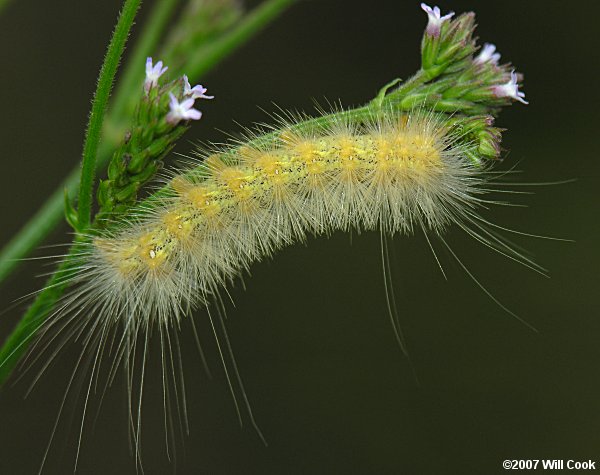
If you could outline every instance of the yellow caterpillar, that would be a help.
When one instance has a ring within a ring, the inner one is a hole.
[[[90,235],[80,244],[71,269],[63,278],[71,287],[41,327],[31,352],[33,361],[43,359],[45,368],[58,355],[53,345],[75,340],[82,346],[65,394],[75,389],[76,374],[83,377],[84,409],[79,431],[78,453],[93,393],[105,391],[123,366],[129,402],[129,424],[137,465],[142,466],[142,414],[144,387],[151,379],[150,361],[159,359],[167,447],[175,440],[172,427],[187,428],[186,392],[179,335],[183,320],[196,307],[204,305],[240,421],[244,418],[235,395],[239,390],[247,417],[261,438],[222,322],[220,294],[254,262],[273,255],[280,248],[303,240],[310,235],[328,235],[336,231],[379,230],[382,234],[382,257],[388,253],[384,237],[422,230],[425,236],[441,236],[441,241],[475,282],[495,300],[464,266],[442,237],[447,228],[454,224],[485,245],[535,270],[539,268],[493,231],[494,226],[479,215],[480,208],[497,203],[485,195],[494,189],[493,162],[476,161],[478,144],[462,125],[469,119],[417,109],[407,113],[385,108],[357,116],[338,111],[319,120],[289,121],[267,134],[248,135],[243,142],[215,150],[197,152],[200,157],[193,165],[170,176],[166,187],[113,226]],[[406,350],[393,305],[393,291],[389,277],[389,262],[383,259],[385,282],[392,326],[402,350]],[[194,336],[198,338],[193,319],[188,319]],[[218,318],[212,315],[216,299]],[[63,411],[64,401],[58,413],[57,425]]]
[[[380,230],[382,235],[409,234],[420,228],[426,235],[440,235],[454,223],[478,240],[521,263],[536,266],[488,230],[487,222],[477,214],[480,206],[494,202],[485,198],[494,176],[487,165],[473,159],[477,146],[447,115],[419,110],[408,113],[384,109],[358,119],[339,113],[328,116],[327,125],[297,127],[290,121],[267,136],[251,135],[245,143],[208,152],[198,151],[200,159],[191,167],[169,177],[167,189],[147,207],[141,206],[116,228],[91,235],[82,245],[68,278],[72,287],[40,332],[38,342],[82,337],[82,355],[87,354],[85,368],[77,360],[75,372],[91,370],[86,382],[86,402],[98,384],[101,362],[107,353],[113,356],[105,383],[109,385],[121,363],[126,368],[130,407],[130,421],[137,459],[141,465],[141,414],[144,377],[152,333],[158,331],[165,412],[173,395],[181,422],[186,421],[185,396],[178,332],[182,318],[198,305],[205,305],[215,337],[219,331],[212,318],[210,301],[254,262],[269,256],[284,246],[304,240],[307,235],[327,235],[337,230]],[[258,431],[231,353],[229,370],[224,355],[231,348],[222,349],[217,336],[217,343],[231,391],[235,390],[229,371],[233,370],[251,421]]]
[[[263,147],[244,146],[208,156],[196,169],[175,176],[170,183],[172,194],[138,224],[130,224],[118,233],[95,238],[84,256],[86,270],[76,279],[84,282],[77,292],[80,304],[93,306],[94,312],[107,313],[107,321],[124,317],[128,324],[147,326],[155,318],[164,326],[180,319],[188,308],[202,302],[255,261],[271,254],[280,247],[304,239],[307,234],[328,234],[335,230],[380,228],[385,233],[411,233],[416,226],[439,234],[449,223],[467,221],[467,211],[477,207],[478,185],[485,181],[482,166],[472,163],[465,152],[471,147],[450,131],[436,115],[386,113],[359,124],[339,120],[332,125],[303,133],[284,128],[275,142]]]

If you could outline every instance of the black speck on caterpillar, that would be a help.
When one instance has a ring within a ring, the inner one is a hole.
[[[137,460],[141,463],[142,399],[147,354],[152,337],[159,339],[165,411],[175,398],[180,416],[185,422],[185,391],[178,335],[182,322],[198,307],[205,307],[215,336],[225,330],[218,314],[226,287],[257,261],[273,255],[279,248],[303,241],[310,235],[329,235],[336,231],[381,230],[383,255],[387,254],[386,237],[396,234],[410,235],[419,230],[427,237],[439,237],[451,254],[455,255],[442,237],[447,228],[455,225],[486,246],[535,269],[539,268],[495,233],[493,226],[478,215],[480,208],[499,203],[487,197],[497,177],[490,165],[472,161],[470,152],[476,146],[448,124],[447,117],[418,110],[404,114],[387,109],[362,120],[339,118],[325,125],[306,130],[295,129],[293,121],[278,124],[276,141],[261,142],[259,134],[233,146],[197,151],[198,159],[193,165],[168,177],[167,193],[150,207],[142,207],[113,229],[92,236],[82,245],[71,280],[72,290],[64,296],[59,307],[46,321],[34,350],[37,357],[54,342],[76,338],[82,342],[85,364],[77,360],[75,371],[88,372],[83,388],[86,403],[97,386],[110,383],[121,365],[127,372],[132,430]],[[230,385],[240,388],[253,425],[254,421],[234,362],[225,365],[225,358],[230,352],[227,339],[219,348]],[[109,358],[105,383],[99,383],[101,360]],[[389,288],[389,268],[383,258],[385,282]]]

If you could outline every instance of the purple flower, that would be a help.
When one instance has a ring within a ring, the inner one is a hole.
[[[166,116],[166,121],[172,125],[177,125],[182,120],[199,120],[203,116],[201,112],[193,108],[194,104],[194,98],[189,98],[185,99],[180,103],[176,97],[171,93],[169,93],[170,99],[169,105],[170,109]]]
[[[501,56],[500,53],[496,52],[496,46],[493,44],[485,43],[481,51],[478,56],[474,59],[474,63],[479,64],[483,64],[489,62],[494,65],[498,65]]]
[[[518,79],[517,75],[514,70],[511,73],[510,79],[507,83],[499,85],[492,86],[492,92],[496,97],[501,98],[506,97],[511,98],[520,102],[524,104],[529,104],[524,98],[525,94],[518,90]]]
[[[148,57],[146,61],[146,76],[144,84],[144,89],[147,94],[150,90],[150,89],[158,85],[158,79],[167,71],[168,67],[163,67],[162,61],[158,61],[153,67],[152,58]]]
[[[207,99],[213,99],[215,96],[209,96],[205,95],[207,88],[205,88],[201,85],[197,85],[192,88],[186,75],[183,75],[184,83],[184,90],[183,94],[187,97],[189,96],[193,99],[200,99],[198,98]]]
[[[428,15],[428,24],[426,28],[426,34],[434,37],[438,37],[440,33],[440,29],[443,22],[451,18],[454,14],[454,12],[451,12],[441,17],[441,12],[438,6],[433,7],[433,9],[424,3],[421,3],[421,7]]]

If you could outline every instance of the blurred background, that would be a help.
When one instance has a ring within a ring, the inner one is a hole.
[[[359,474],[500,473],[503,459],[567,459],[600,461],[600,342],[598,185],[600,177],[597,141],[598,3],[589,1],[571,7],[559,2],[506,0],[502,2],[440,1],[442,11],[476,11],[481,41],[495,42],[503,57],[524,73],[528,107],[517,103],[501,114],[497,125],[506,128],[503,145],[508,151],[498,169],[523,171],[513,178],[524,183],[576,179],[575,183],[517,188],[535,193],[509,197],[527,207],[492,209],[484,213],[492,222],[526,232],[572,239],[572,243],[511,236],[549,270],[549,280],[489,250],[454,228],[446,239],[467,267],[498,299],[539,331],[533,332],[486,296],[438,241],[434,245],[448,278],[444,279],[422,235],[393,238],[392,268],[397,307],[411,357],[404,357],[395,340],[386,306],[378,234],[339,234],[282,250],[274,259],[259,263],[230,292],[235,305],[227,303],[227,329],[256,421],[270,445],[265,447],[242,409],[245,425],[240,428],[205,311],[197,311],[194,317],[213,377],[205,375],[189,324],[184,326],[180,339],[184,359],[190,435],[180,438],[169,458],[165,449],[160,371],[156,364],[147,382],[144,406],[143,451],[145,474]],[[396,77],[407,78],[418,68],[420,37],[427,20],[417,2],[326,0],[303,0],[201,80],[216,100],[202,104],[203,116],[176,149],[187,154],[196,140],[219,141],[242,125],[271,120],[265,112],[281,108],[313,112],[314,102],[339,101],[347,108],[369,101],[382,85]],[[2,164],[0,247],[20,229],[80,158],[83,134],[98,70],[121,3],[117,0],[15,0],[0,16],[0,84]],[[25,399],[34,371],[14,379],[0,393],[0,474],[37,474],[66,387],[80,351],[80,343],[70,343]],[[96,395],[83,434],[78,474],[135,474],[135,459],[130,455],[124,378],[118,377],[97,412],[100,395]],[[30,260],[0,288],[0,340],[7,336],[27,304],[12,305],[16,299],[39,288],[50,265]],[[81,418],[82,398],[68,397],[45,468],[46,475],[72,473]],[[53,233],[47,244],[69,242],[67,225]],[[143,4],[139,27],[153,1]],[[35,256],[51,255],[54,250],[41,248]]]

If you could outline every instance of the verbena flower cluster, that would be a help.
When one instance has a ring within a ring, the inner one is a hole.
[[[165,117],[166,122],[174,126],[183,120],[199,120],[203,114],[198,110],[193,108],[196,99],[212,99],[215,97],[206,95],[207,89],[201,85],[191,86],[188,79],[187,75],[183,75],[181,79],[183,82],[183,90],[180,99],[170,91],[168,92],[169,98],[169,111]],[[146,78],[144,84],[144,92],[149,96],[151,91],[155,89],[159,90],[158,81],[161,76],[169,69],[163,66],[162,60],[153,65],[152,57],[148,57],[146,63]]]
[[[198,100],[214,99],[206,94],[208,89],[201,85],[191,86],[186,74],[164,84],[162,79],[169,68],[160,61],[154,63],[152,58],[148,56],[145,67],[145,79],[143,85],[143,93],[137,106],[134,123],[126,134],[122,144],[113,156],[108,168],[108,179],[101,181],[98,191],[98,200],[100,207],[98,218],[100,222],[108,219],[116,213],[122,213],[136,202],[139,189],[154,176],[163,165],[162,161],[174,145],[177,139],[187,130],[189,121],[198,120],[202,117],[202,112],[195,107]]]
[[[472,58],[477,49],[473,35],[475,26],[473,13],[463,14],[453,21],[454,11],[442,16],[439,6],[431,7],[421,2],[421,8],[428,14],[428,22],[422,42],[422,68],[432,79],[444,74],[461,72],[454,77],[452,87],[446,90],[443,98],[458,101],[467,100],[474,103],[491,101],[491,105],[502,106],[514,100],[526,104],[523,92],[519,91],[519,83],[522,79],[522,75],[516,73],[509,64],[499,65],[500,55],[493,44],[486,43],[476,57]]]

